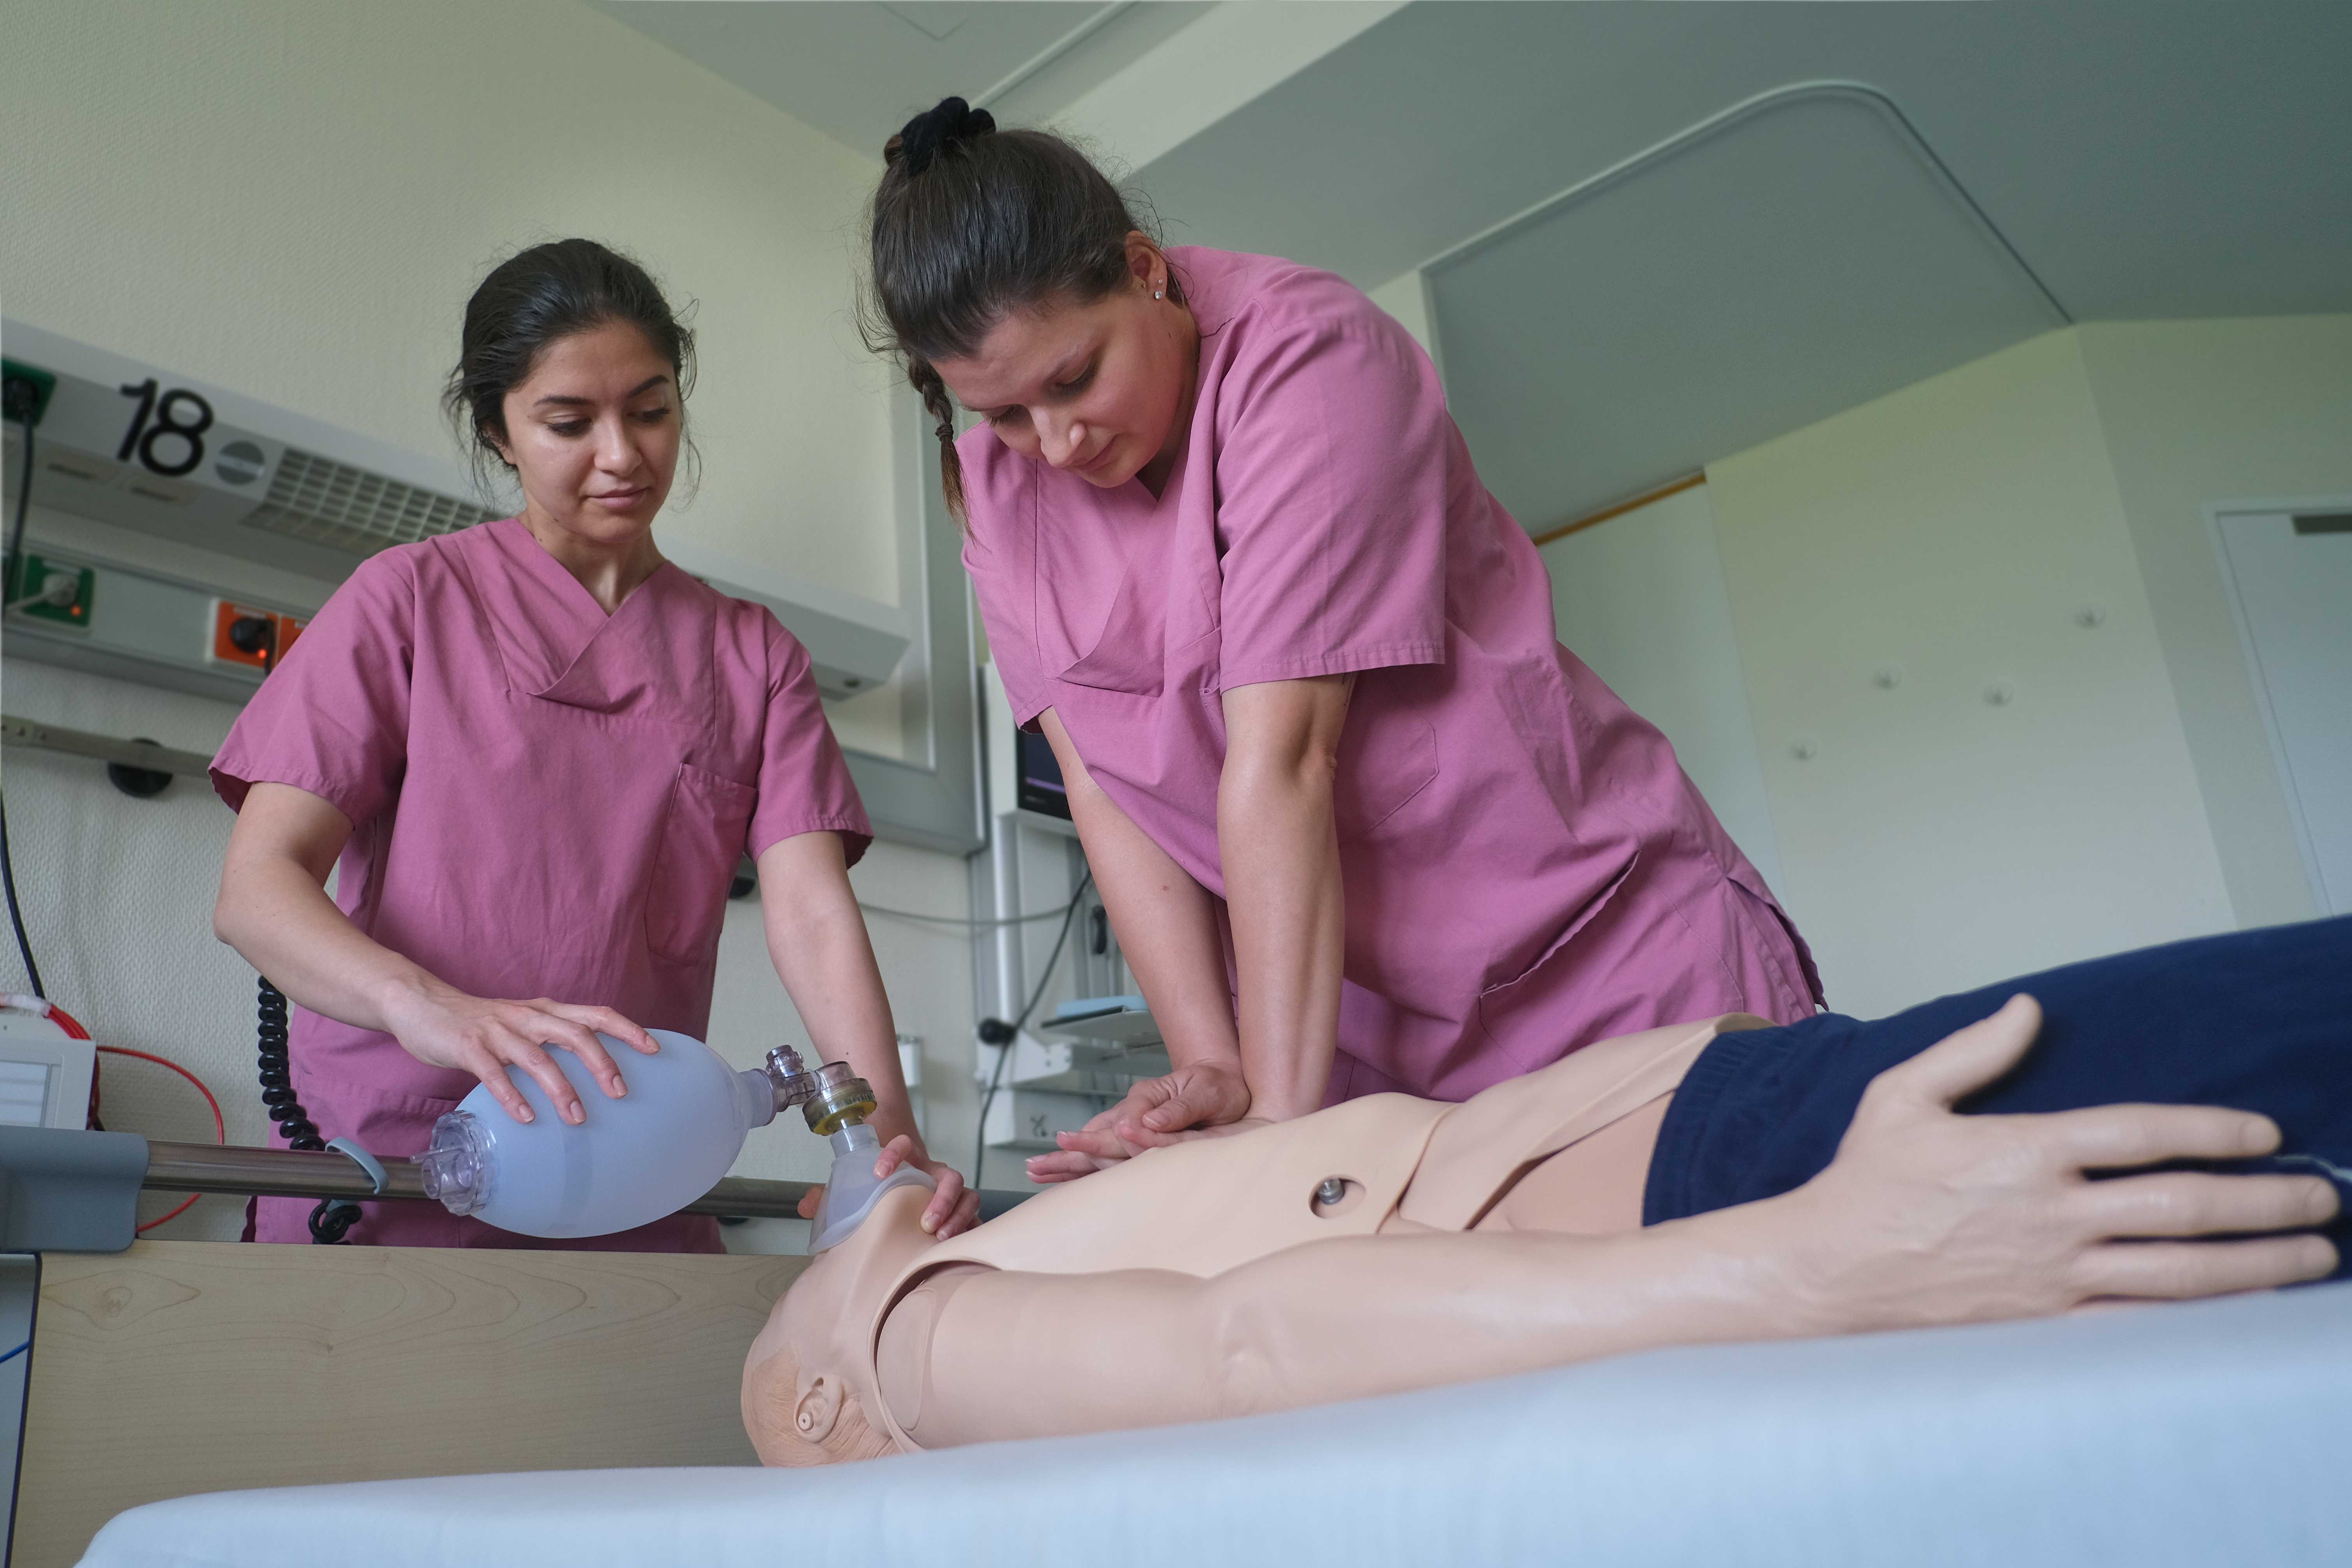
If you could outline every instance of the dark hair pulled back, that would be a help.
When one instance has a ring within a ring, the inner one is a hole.
[[[680,417],[696,373],[693,333],[645,268],[633,259],[596,241],[575,237],[535,245],[498,264],[477,288],[465,309],[459,360],[446,381],[442,401],[487,494],[495,466],[512,471],[497,444],[507,437],[502,403],[507,394],[528,378],[544,351],[562,338],[617,321],[635,325],[671,366],[680,402]],[[690,489],[699,458],[688,438],[685,448]]]
[[[903,355],[907,375],[937,424],[944,491],[951,510],[961,516],[963,497],[951,399],[931,362],[973,353],[992,328],[1014,310],[1059,296],[1091,304],[1129,277],[1125,248],[1129,233],[1150,231],[1113,184],[1082,151],[1050,132],[998,129],[992,116],[952,96],[908,122],[884,148],[886,169],[873,198],[870,223],[871,279],[860,321],[869,350]],[[1181,304],[1183,295],[1171,269],[1169,291]]]

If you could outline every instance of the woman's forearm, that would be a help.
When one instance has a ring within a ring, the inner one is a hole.
[[[253,866],[226,883],[215,913],[215,932],[290,999],[317,1013],[360,1028],[389,1031],[394,994],[425,990],[436,980],[419,965],[361,933],[317,884],[291,862]]]
[[[360,931],[324,892],[323,882],[350,832],[349,824],[328,804],[288,785],[254,784],[230,840],[213,921],[216,937],[233,948],[289,998],[312,1011],[359,1028],[392,1031],[399,998],[422,994],[442,984],[421,966]]]
[[[1055,713],[1048,710],[1040,721],[1060,761],[1072,814],[1101,899],[1119,936],[1121,953],[1147,999],[1175,1068],[1209,1065],[1239,1068],[1240,1058],[1223,946],[1213,896],[1132,821],[1088,774]]]
[[[576,1123],[585,1117],[575,1083],[552,1061],[548,1046],[572,1052],[612,1098],[626,1092],[624,1081],[601,1037],[611,1036],[645,1053],[656,1048],[643,1028],[605,1006],[549,998],[523,1001],[472,997],[359,931],[325,895],[322,885],[353,827],[333,804],[290,785],[257,782],[248,791],[232,832],[215,915],[215,930],[293,1000],[327,1017],[391,1035],[404,1050],[428,1065],[472,1073],[511,1116],[528,1122],[534,1115],[512,1076],[518,1070],[536,1080],[564,1120]]]
[[[1283,1121],[1316,1110],[1325,1095],[1336,1050],[1339,991],[1344,960],[1344,905],[1333,796],[1336,756],[1349,690],[1346,677],[1242,687],[1225,695],[1229,741],[1218,796],[1219,847],[1239,977],[1239,1047],[1253,1097],[1252,1115]]]
[[[917,1150],[928,1152],[913,1119],[911,1100],[898,1058],[895,1026],[887,996],[846,869],[839,836],[822,832],[796,836],[771,847],[758,858],[763,923],[772,962],[801,1017],[818,1061],[845,1061],[875,1089],[878,1108],[871,1121],[884,1143],[902,1134],[911,1138]]]

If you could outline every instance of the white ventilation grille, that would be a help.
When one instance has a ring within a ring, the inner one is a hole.
[[[267,500],[244,521],[249,525],[365,556],[392,546],[459,530],[498,515],[478,505],[393,480],[370,471],[321,458],[289,447],[278,464]]]

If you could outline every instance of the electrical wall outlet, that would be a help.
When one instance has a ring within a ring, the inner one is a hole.
[[[94,614],[96,573],[89,567],[56,562],[27,552],[9,584],[9,606],[15,613],[63,626],[88,628]]]

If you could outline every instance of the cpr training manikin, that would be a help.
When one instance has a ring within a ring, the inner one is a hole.
[[[1382,1093],[1303,1118],[1148,1151],[945,1243],[923,1234],[920,1194],[884,1192],[856,1232],[819,1256],[776,1307],[745,1363],[741,1414],[764,1463],[802,1466],[978,1442],[1201,1421],[1483,1378],[1673,1343],[1814,1335],[2058,1313],[2095,1299],[2201,1296],[2300,1283],[2336,1273],[2346,1229],[2338,1187],[2352,1178],[2352,918],[2201,940],[2070,966],[1865,1023],[1828,1014],[1779,1028],[1741,1014],[1607,1040],[1458,1105]]]

